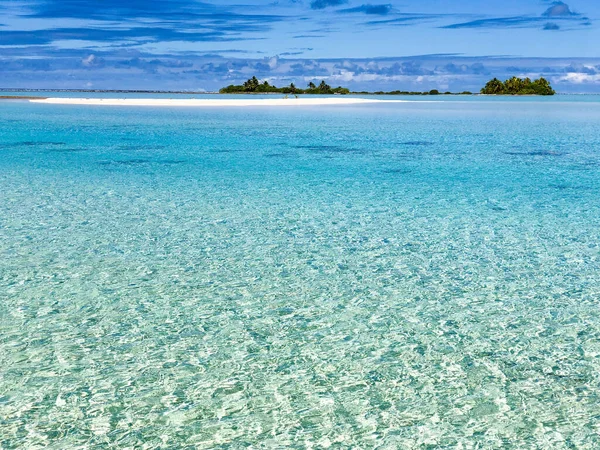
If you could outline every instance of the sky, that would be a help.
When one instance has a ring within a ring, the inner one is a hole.
[[[545,0],[383,0],[205,0],[0,0],[0,88],[130,89],[212,91],[226,85],[240,83],[253,75],[279,86],[293,82],[298,86],[323,79],[333,86],[343,85],[358,90],[427,90],[478,91],[488,79],[515,76],[535,78],[543,76],[549,79],[557,91],[567,93],[600,93],[600,2],[596,0],[549,1]]]

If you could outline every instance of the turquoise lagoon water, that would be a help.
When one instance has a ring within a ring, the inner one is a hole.
[[[583,96],[553,99],[485,99],[339,107],[208,109],[57,106],[3,101],[0,108],[0,448],[257,448],[599,449],[600,445],[600,100]]]

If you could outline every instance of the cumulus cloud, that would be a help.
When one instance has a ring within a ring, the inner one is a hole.
[[[559,30],[561,27],[554,22],[548,22],[548,19],[569,23],[572,27],[583,26],[589,26],[591,23],[588,18],[584,17],[577,13],[572,12],[569,6],[561,1],[557,1],[552,3],[548,9],[539,16],[532,16],[528,15],[505,17],[500,17],[479,19],[471,21],[447,25],[441,28],[453,29],[474,28],[531,28],[538,27],[543,23],[542,30]]]
[[[348,0],[313,0],[310,4],[311,9],[318,10],[319,10],[331,7],[340,6],[345,4],[348,3]]]
[[[543,14],[544,17],[568,17],[578,15],[571,11],[569,6],[565,3],[561,1],[557,1],[552,4]]]
[[[379,15],[384,16],[390,14],[393,10],[392,4],[380,4],[376,5],[368,4],[364,4],[357,7],[345,9],[338,11],[341,13],[363,13],[369,15]]]
[[[579,73],[583,74],[592,75],[600,74],[600,66],[596,66],[583,64],[570,64],[565,67],[562,71],[566,73]]]
[[[479,63],[467,64],[458,64],[452,63],[446,64],[442,66],[436,66],[435,72],[439,73],[460,74],[466,74],[487,75],[490,73],[483,63],[477,62]]]
[[[558,24],[550,22],[549,22],[544,25],[543,30],[551,31],[555,31],[560,30],[560,26]]]
[[[93,54],[90,54],[90,55],[82,59],[82,65],[87,68],[92,68],[103,67],[104,65],[104,59],[100,58]]]
[[[570,72],[563,76],[557,78],[557,82],[576,84],[600,84],[600,74],[594,74],[575,72]]]

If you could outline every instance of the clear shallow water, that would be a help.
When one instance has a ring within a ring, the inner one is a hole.
[[[597,448],[600,444],[600,208],[597,196],[600,185],[600,102],[584,98],[580,101],[482,101],[281,109],[169,109],[54,106],[7,102],[0,107],[0,448]]]

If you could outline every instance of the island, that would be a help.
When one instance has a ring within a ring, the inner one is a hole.
[[[313,82],[309,82],[306,89],[298,88],[293,82],[289,86],[281,87],[277,87],[271,84],[266,80],[261,82],[255,75],[240,85],[230,85],[219,90],[219,94],[260,94],[277,93],[297,95],[305,94],[330,95],[346,95],[350,94],[369,95],[473,95],[468,90],[457,94],[450,92],[441,92],[435,89],[423,92],[417,92],[396,90],[387,92],[383,91],[370,92],[366,91],[360,91],[356,92],[344,87],[340,86],[333,88],[323,80],[317,85]]]
[[[329,95],[346,95],[350,94],[365,95],[448,95],[474,95],[469,91],[455,93],[447,91],[443,92],[436,89],[420,92],[399,90],[387,91],[352,91],[345,87],[340,86],[333,88],[323,80],[317,85],[313,82],[308,83],[307,89],[298,88],[293,82],[289,86],[279,87],[271,84],[266,80],[262,82],[254,76],[240,85],[230,85],[219,90],[219,94],[282,94],[301,95],[306,94]],[[546,96],[556,94],[547,79],[542,77],[533,81],[528,78],[522,79],[515,76],[503,82],[496,78],[488,82],[485,87],[479,93],[487,95],[542,95]]]
[[[542,77],[533,81],[529,78],[522,79],[517,77],[513,77],[503,82],[496,78],[490,80],[480,92],[485,95],[533,95],[550,96],[556,93],[548,81]]]
[[[230,85],[219,90],[219,93],[224,94],[257,93],[255,94],[270,93],[278,93],[298,95],[301,94],[308,94],[333,95],[337,94],[342,95],[350,94],[350,90],[342,87],[333,88],[323,80],[318,86],[311,81],[305,90],[297,87],[292,83],[288,86],[279,88],[270,84],[267,80],[261,83],[255,75],[252,78],[243,83],[243,85]]]

